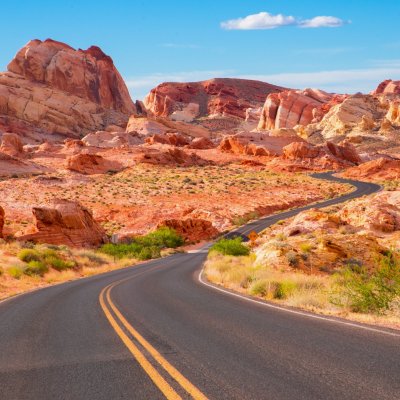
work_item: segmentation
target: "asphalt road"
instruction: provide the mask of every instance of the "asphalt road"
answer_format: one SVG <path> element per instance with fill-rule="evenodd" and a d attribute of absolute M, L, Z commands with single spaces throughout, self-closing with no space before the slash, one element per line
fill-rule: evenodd
<path fill-rule="evenodd" d="M 206 256 L 206 250 L 197 253 L 179 254 L 138 266 L 48 288 L 14 298 L 0 304 L 0 399 L 8 400 L 19 399 L 83 399 L 88 400 L 188 398 L 233 399 L 335 399 L 400 399 L 400 335 L 393 331 L 319 318 L 305 313 L 295 313 L 244 299 L 202 284 L 199 280 L 199 273 Z M 239 229 L 240 233 L 261 230 L 275 221 L 297 214 L 298 209 L 259 220 Z M 341 198 L 330 200 L 318 206 L 333 204 L 377 191 L 379 186 L 367 183 L 353 182 L 357 191 Z M 336 179 L 320 173 L 319 178 Z"/>

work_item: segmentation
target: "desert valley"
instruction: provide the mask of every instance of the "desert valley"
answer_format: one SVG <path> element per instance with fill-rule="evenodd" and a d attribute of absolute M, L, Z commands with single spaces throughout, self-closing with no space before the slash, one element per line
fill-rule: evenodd
<path fill-rule="evenodd" d="M 264 298 L 319 312 L 356 318 L 355 312 L 375 315 L 359 319 L 400 327 L 398 293 L 391 297 L 383 310 L 347 304 L 339 306 L 327 300 L 335 278 L 342 270 L 355 267 L 375 272 L 383 260 L 396 256 L 400 238 L 400 196 L 397 190 L 400 182 L 400 81 L 379 81 L 373 93 L 330 93 L 317 89 L 286 88 L 263 82 L 243 79 L 219 78 L 199 82 L 163 83 L 151 90 L 143 101 L 132 101 L 127 88 L 112 59 L 96 46 L 77 50 L 64 43 L 49 39 L 31 41 L 19 50 L 0 77 L 0 117 L 1 261 L 0 292 L 2 298 L 33 288 L 117 268 L 162 255 L 159 251 L 122 253 L 119 248 L 164 229 L 179 236 L 178 251 L 196 248 L 247 222 L 282 211 L 340 196 L 353 190 L 350 184 L 315 179 L 312 173 L 332 170 L 341 177 L 378 183 L 383 189 L 378 193 L 320 210 L 303 211 L 294 218 L 271 226 L 251 242 L 251 255 L 236 259 L 228 251 L 212 255 L 206 267 L 211 281 Z M 288 280 L 288 293 L 276 295 L 276 286 Z M 294 296 L 296 281 L 306 281 L 298 284 L 298 294 Z M 310 280 L 311 290 L 304 289 Z"/>

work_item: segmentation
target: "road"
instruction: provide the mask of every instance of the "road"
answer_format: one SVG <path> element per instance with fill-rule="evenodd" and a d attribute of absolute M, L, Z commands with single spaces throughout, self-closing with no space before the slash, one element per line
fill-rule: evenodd
<path fill-rule="evenodd" d="M 150 400 L 157 399 L 307 399 L 400 399 L 400 335 L 394 331 L 320 318 L 306 313 L 296 313 L 247 300 L 215 289 L 200 282 L 199 273 L 206 256 L 206 249 L 195 253 L 178 254 L 137 266 L 51 287 L 14 298 L 0 304 L 0 398 L 6 400 L 41 399 L 83 399 L 87 400 L 142 399 Z M 258 231 L 279 220 L 296 214 L 300 210 L 292 210 L 253 222 L 239 229 L 239 233 Z M 353 193 L 318 205 L 320 207 L 375 192 L 380 188 L 370 183 L 352 182 L 357 187 Z M 337 179 L 321 173 L 318 178 Z"/>

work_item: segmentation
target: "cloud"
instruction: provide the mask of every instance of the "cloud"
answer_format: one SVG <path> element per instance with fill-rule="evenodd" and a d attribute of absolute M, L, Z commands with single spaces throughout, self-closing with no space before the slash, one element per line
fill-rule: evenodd
<path fill-rule="evenodd" d="M 228 30 L 247 30 L 272 29 L 283 26 L 288 25 L 292 25 L 296 23 L 296 19 L 292 16 L 285 16 L 281 14 L 275 15 L 270 14 L 267 12 L 261 12 L 257 14 L 249 15 L 243 18 L 234 19 L 226 21 L 221 23 L 221 28 Z"/>
<path fill-rule="evenodd" d="M 345 21 L 339 18 L 331 16 L 317 16 L 310 19 L 300 19 L 293 16 L 286 16 L 282 14 L 273 15 L 267 12 L 261 12 L 257 14 L 254 14 L 244 17 L 221 22 L 221 28 L 227 30 L 259 30 L 274 29 L 279 27 L 291 25 L 303 28 L 336 27 L 340 27 L 346 23 Z"/>
<path fill-rule="evenodd" d="M 329 27 L 333 28 L 336 27 L 340 27 L 344 25 L 345 23 L 346 22 L 341 19 L 336 17 L 328 16 L 318 16 L 313 18 L 298 22 L 298 26 L 302 28 L 312 28 Z"/>
<path fill-rule="evenodd" d="M 400 67 L 393 63 L 393 66 L 385 67 L 376 67 L 361 69 L 333 70 L 310 72 L 298 72 L 271 74 L 253 75 L 246 75 L 240 76 L 240 78 L 260 80 L 290 88 L 304 88 L 308 87 L 319 88 L 328 91 L 342 93 L 368 92 L 372 90 L 382 81 L 386 79 L 395 79 L 400 77 Z"/>

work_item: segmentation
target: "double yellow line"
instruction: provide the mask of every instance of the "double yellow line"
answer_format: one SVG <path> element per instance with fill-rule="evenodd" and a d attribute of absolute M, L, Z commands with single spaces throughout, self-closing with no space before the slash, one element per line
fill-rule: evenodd
<path fill-rule="evenodd" d="M 143 353 L 135 344 L 133 340 L 126 334 L 122 327 L 124 327 L 132 336 L 151 356 L 164 370 L 172 378 L 195 400 L 207 400 L 207 397 L 162 356 L 152 345 L 131 326 L 115 305 L 111 299 L 110 293 L 113 287 L 122 282 L 122 280 L 106 286 L 101 292 L 99 296 L 100 305 L 105 315 L 113 328 L 134 357 L 155 384 L 168 400 L 178 400 L 182 398 L 153 365 Z"/>

